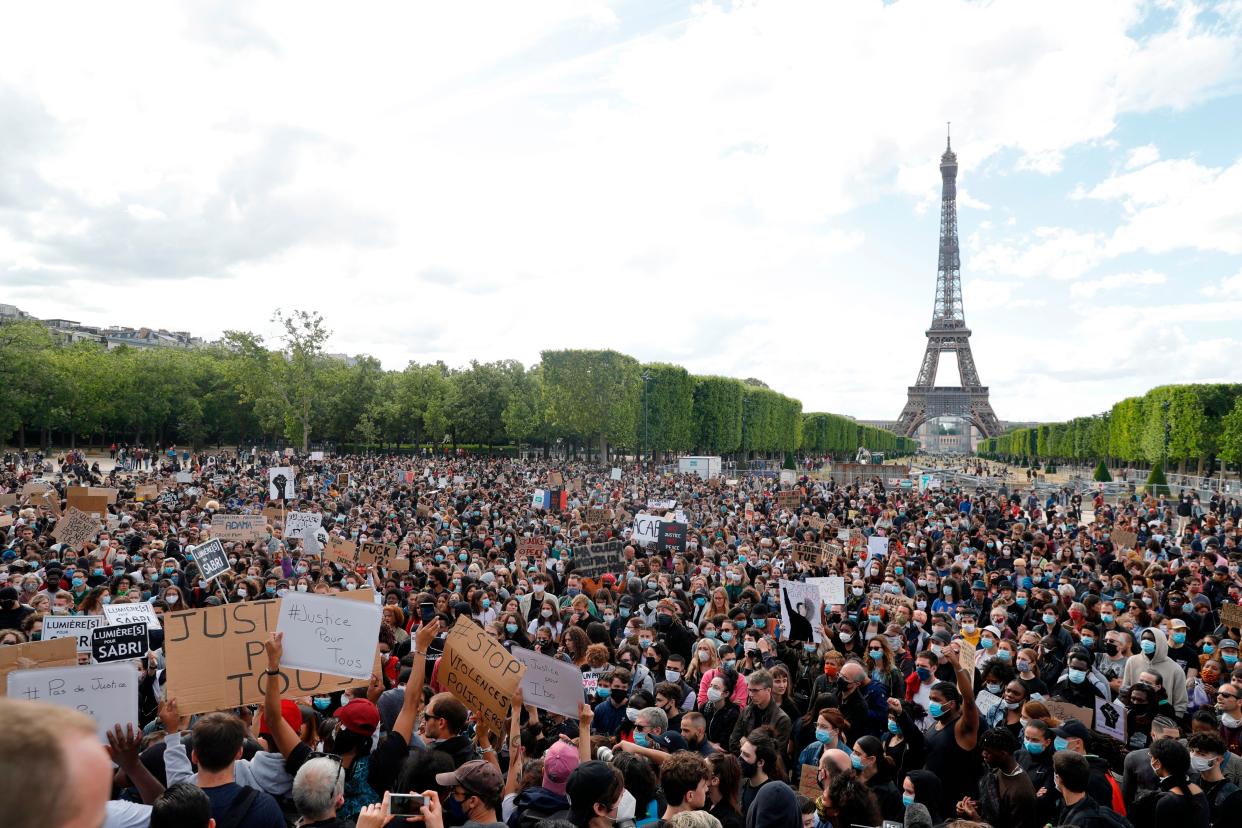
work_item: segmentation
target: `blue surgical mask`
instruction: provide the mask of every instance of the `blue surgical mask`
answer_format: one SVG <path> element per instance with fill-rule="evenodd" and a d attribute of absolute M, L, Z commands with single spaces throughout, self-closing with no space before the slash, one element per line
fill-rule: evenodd
<path fill-rule="evenodd" d="M 1065 751 L 1068 747 L 1068 740 L 1062 737 L 1055 737 L 1053 746 L 1055 751 Z"/>
<path fill-rule="evenodd" d="M 634 734 L 634 743 L 640 747 L 644 747 L 645 748 L 650 746 L 650 740 L 646 733 L 636 731 Z"/>
<path fill-rule="evenodd" d="M 861 771 L 863 768 L 863 764 L 860 756 L 857 752 L 851 755 L 851 763 L 853 767 L 856 771 Z"/>
<path fill-rule="evenodd" d="M 1172 635 L 1172 639 L 1173 643 L 1177 645 L 1181 645 L 1185 643 L 1187 636 L 1186 632 L 1174 632 Z"/>
<path fill-rule="evenodd" d="M 903 805 L 908 808 L 915 802 L 915 796 L 908 794 L 903 794 L 902 799 Z"/>
<path fill-rule="evenodd" d="M 1089 649 L 1093 647 L 1095 643 L 1095 639 L 1093 637 L 1085 636 L 1080 639 L 1080 643 L 1085 647 Z"/>
<path fill-rule="evenodd" d="M 1116 609 L 1120 611 L 1126 609 L 1126 602 L 1123 600 L 1114 600 L 1113 604 Z"/>
<path fill-rule="evenodd" d="M 918 678 L 923 682 L 929 681 L 932 676 L 932 672 L 929 668 L 921 667 L 917 667 L 916 671 Z"/>
<path fill-rule="evenodd" d="M 732 633 L 723 630 L 720 634 L 720 638 L 722 641 L 727 643 L 731 641 L 733 637 Z"/>
<path fill-rule="evenodd" d="M 1202 652 L 1206 655 L 1210 655 L 1214 653 L 1215 649 L 1214 645 L 1210 643 L 1205 643 L 1202 647 Z"/>
<path fill-rule="evenodd" d="M 519 628 L 517 624 L 509 623 L 505 625 L 505 629 L 508 634 L 512 635 L 517 633 Z"/>
<path fill-rule="evenodd" d="M 1226 666 L 1232 667 L 1238 660 L 1238 656 L 1236 654 L 1232 654 L 1222 653 L 1221 657 Z"/>
<path fill-rule="evenodd" d="M 889 719 L 887 723 L 888 731 L 893 734 L 897 734 L 900 732 L 900 728 L 897 722 L 893 719 Z"/>
<path fill-rule="evenodd" d="M 327 710 L 330 706 L 332 700 L 328 697 L 315 697 L 312 701 L 315 709 L 320 711 Z"/>
<path fill-rule="evenodd" d="M 820 743 L 826 745 L 831 743 L 834 734 L 832 730 L 820 728 L 816 730 L 816 740 Z"/>
<path fill-rule="evenodd" d="M 1028 753 L 1033 756 L 1041 755 L 1046 745 L 1040 742 L 1024 741 L 1024 746 Z"/>
<path fill-rule="evenodd" d="M 1007 650 L 999 650 L 996 657 L 1001 661 L 1008 662 L 1011 658 L 1011 653 Z"/>
<path fill-rule="evenodd" d="M 627 618 L 631 615 L 631 610 L 625 607 L 621 607 L 619 610 L 620 618 Z"/>
<path fill-rule="evenodd" d="M 1101 618 L 1102 622 L 1106 624 L 1114 622 L 1114 614 L 1101 613 Z"/>
<path fill-rule="evenodd" d="M 934 718 L 938 718 L 942 716 L 944 712 L 942 703 L 934 701 L 930 701 L 928 707 L 929 715 Z"/>
<path fill-rule="evenodd" d="M 1085 670 L 1075 669 L 1072 668 L 1068 670 L 1069 681 L 1075 684 L 1080 684 L 1085 681 L 1087 674 Z"/>
<path fill-rule="evenodd" d="M 611 688 L 607 687 L 599 686 L 596 690 L 597 696 L 601 698 L 608 698 L 611 694 Z"/>
<path fill-rule="evenodd" d="M 995 643 L 994 639 L 990 637 L 982 637 L 980 640 L 980 646 L 984 649 L 989 649 L 993 647 Z"/>
<path fill-rule="evenodd" d="M 708 630 L 704 632 L 705 637 L 714 641 L 717 637 L 717 632 L 714 630 Z"/>
<path fill-rule="evenodd" d="M 734 621 L 736 629 L 745 629 L 748 625 L 748 620 L 744 618 L 738 619 Z"/>
<path fill-rule="evenodd" d="M 1143 640 L 1140 645 L 1143 653 L 1149 656 L 1155 653 L 1156 649 L 1156 642 L 1149 640 Z"/>
<path fill-rule="evenodd" d="M 1016 599 L 1017 606 L 1021 607 L 1025 607 L 1027 604 L 1028 598 L 1021 596 Z"/>
<path fill-rule="evenodd" d="M 1053 626 L 1057 620 L 1055 615 L 1046 613 L 1042 617 L 1043 623 L 1047 626 Z"/>

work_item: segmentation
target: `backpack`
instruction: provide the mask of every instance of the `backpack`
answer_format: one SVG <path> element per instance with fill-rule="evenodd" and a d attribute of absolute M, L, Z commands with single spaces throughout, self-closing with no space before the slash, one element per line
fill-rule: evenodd
<path fill-rule="evenodd" d="M 243 786 L 240 793 L 234 799 L 223 818 L 217 825 L 217 828 L 238 828 L 244 818 L 259 795 L 259 791 L 253 788 Z"/>

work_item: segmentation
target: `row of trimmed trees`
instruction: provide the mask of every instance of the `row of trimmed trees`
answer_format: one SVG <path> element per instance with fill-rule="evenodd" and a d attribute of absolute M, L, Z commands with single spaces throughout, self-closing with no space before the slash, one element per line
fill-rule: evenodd
<path fill-rule="evenodd" d="M 381 448 L 449 443 L 490 447 L 508 445 L 599 447 L 605 457 L 611 445 L 632 454 L 668 455 L 688 452 L 742 456 L 782 456 L 801 451 L 844 458 L 861 447 L 893 453 L 913 451 L 914 441 L 831 414 L 803 414 L 800 402 L 752 380 L 692 375 L 682 366 L 663 363 L 642 364 L 632 357 L 610 350 L 545 350 L 536 366 L 508 360 L 451 368 L 440 362 L 385 371 L 374 357 L 338 358 L 325 352 L 331 335 L 318 315 L 295 311 L 274 316 L 283 334 L 272 346 L 255 334 L 230 330 L 219 343 L 199 349 L 108 349 L 93 343 L 63 344 L 38 322 L 0 324 L 0 442 L 71 445 L 81 442 L 209 445 L 287 442 L 307 448 L 312 441 Z"/>
<path fill-rule="evenodd" d="M 1038 458 L 1055 461 L 1096 462 L 1150 465 L 1163 462 L 1164 467 L 1203 474 L 1214 468 L 1219 459 L 1231 464 L 1242 464 L 1242 384 L 1161 385 L 1142 396 L 1118 401 L 1107 413 L 1014 430 L 980 443 L 978 453 L 985 457 L 1013 462 Z"/>

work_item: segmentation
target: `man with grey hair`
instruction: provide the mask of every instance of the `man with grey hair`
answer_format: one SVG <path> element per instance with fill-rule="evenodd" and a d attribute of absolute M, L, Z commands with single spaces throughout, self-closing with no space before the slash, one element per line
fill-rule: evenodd
<path fill-rule="evenodd" d="M 344 804 L 344 773 L 339 760 L 327 757 L 317 757 L 306 761 L 298 771 L 292 785 L 292 797 L 298 812 L 303 819 L 302 828 L 348 828 L 348 824 L 336 817 L 337 812 Z"/>
<path fill-rule="evenodd" d="M 791 720 L 774 699 L 772 675 L 767 669 L 759 669 L 747 676 L 748 703 L 739 716 L 729 740 L 729 752 L 737 755 L 740 751 L 742 739 L 753 730 L 764 725 L 772 725 L 776 732 L 778 745 L 784 745 L 789 741 L 792 725 Z"/>

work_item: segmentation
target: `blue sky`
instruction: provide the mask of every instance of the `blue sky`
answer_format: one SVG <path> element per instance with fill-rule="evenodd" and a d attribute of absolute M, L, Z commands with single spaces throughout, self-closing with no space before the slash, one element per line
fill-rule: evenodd
<path fill-rule="evenodd" d="M 1056 419 L 1094 412 L 1161 383 L 1236 379 L 1242 272 L 1242 2 L 880 0 L 686 3 L 553 0 L 538 3 L 371 4 L 351 10 L 318 3 L 133 4 L 122 12 L 92 4 L 31 4 L 12 10 L 0 35 L 0 299 L 42 316 L 183 329 L 211 338 L 232 327 L 269 333 L 272 308 L 319 309 L 334 331 L 332 350 L 378 355 L 386 365 L 514 358 L 533 364 L 542 348 L 607 347 L 709 373 L 757 377 L 815 409 L 875 419 L 896 418 L 922 356 L 935 278 L 943 124 L 952 121 L 959 177 L 965 311 L 981 376 L 1002 420 Z"/>

